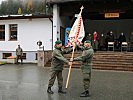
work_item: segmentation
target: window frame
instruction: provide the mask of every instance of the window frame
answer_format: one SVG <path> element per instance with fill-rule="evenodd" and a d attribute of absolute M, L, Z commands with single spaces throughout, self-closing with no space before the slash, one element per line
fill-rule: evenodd
<path fill-rule="evenodd" d="M 9 24 L 9 41 L 17 41 L 18 39 L 18 24 Z M 16 33 L 16 37 L 11 38 L 13 37 L 12 36 L 14 32 Z"/>
<path fill-rule="evenodd" d="M 27 53 L 23 53 L 22 59 L 26 60 L 26 57 Z"/>
<path fill-rule="evenodd" d="M 2 53 L 2 58 L 4 59 L 8 59 L 6 58 L 12 56 L 12 53 Z"/>
<path fill-rule="evenodd" d="M 4 38 L 0 38 L 0 41 L 5 41 L 5 27 L 4 23 L 3 25 L 1 23 L 0 28 L 0 34 L 4 34 Z M 3 30 L 1 27 L 2 26 L 4 26 Z M 4 33 L 1 33 L 2 32 Z M 3 37 L 3 36 L 2 35 L 2 37 Z"/>

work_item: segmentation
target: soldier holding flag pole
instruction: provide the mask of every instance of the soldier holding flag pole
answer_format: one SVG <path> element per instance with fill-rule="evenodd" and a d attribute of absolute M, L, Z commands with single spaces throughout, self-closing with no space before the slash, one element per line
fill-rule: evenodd
<path fill-rule="evenodd" d="M 82 11 L 84 7 L 83 6 L 80 8 L 81 10 L 75 22 L 74 23 L 74 24 L 71 29 L 68 39 L 68 42 L 66 46 L 70 46 L 74 45 L 75 46 L 74 43 L 75 42 L 77 43 L 75 44 L 80 44 L 81 43 L 83 38 L 84 38 L 85 34 L 84 29 L 83 22 L 81 14 L 82 14 Z M 69 70 L 66 83 L 66 90 L 68 88 L 69 78 L 70 80 L 71 67 L 73 66 L 69 66 Z M 75 57 L 74 56 L 74 51 L 75 47 L 74 48 L 73 46 L 73 50 L 71 58 Z"/>
<path fill-rule="evenodd" d="M 92 50 L 91 42 L 88 40 L 87 39 L 84 43 L 84 46 L 78 46 L 82 51 L 83 49 L 83 52 L 81 56 L 75 58 L 71 58 L 70 61 L 81 61 L 82 62 L 81 65 L 81 69 L 83 77 L 84 92 L 82 93 L 81 93 L 80 97 L 88 97 L 89 95 L 89 91 L 91 76 L 92 63 L 92 59 L 94 54 L 93 48 Z"/>
<path fill-rule="evenodd" d="M 68 41 L 68 45 L 74 44 L 72 43 L 75 42 L 80 49 L 84 51 L 83 52 L 82 55 L 76 58 L 74 58 L 74 49 L 72 53 L 72 58 L 70 59 L 71 63 L 73 61 L 80 61 L 82 62 L 81 67 L 82 72 L 83 76 L 84 91 L 85 92 L 81 93 L 80 97 L 88 97 L 89 95 L 90 80 L 91 78 L 91 63 L 94 53 L 93 48 L 92 50 L 91 42 L 88 40 L 87 39 L 84 43 L 84 46 L 78 46 L 78 44 L 80 44 L 82 40 L 83 39 L 85 34 L 84 29 L 83 22 L 81 14 L 83 9 L 83 5 L 81 8 L 81 10 L 78 16 L 78 17 L 75 22 L 70 32 Z M 66 84 L 66 89 L 68 86 L 69 79 L 71 70 L 72 65 L 71 67 L 70 65 L 69 70 L 68 76 Z"/>
<path fill-rule="evenodd" d="M 52 57 L 51 68 L 51 73 L 48 85 L 47 92 L 47 93 L 52 94 L 54 93 L 51 88 L 52 88 L 52 87 L 54 84 L 56 77 L 58 81 L 58 86 L 59 90 L 58 88 L 58 93 L 64 94 L 67 92 L 63 91 L 63 78 L 62 73 L 64 65 L 64 63 L 65 63 L 70 66 L 71 66 L 72 62 L 70 62 L 62 55 L 64 54 L 72 52 L 72 48 L 67 48 L 69 49 L 62 48 L 62 41 L 58 40 L 55 42 L 55 48 L 52 53 Z"/>

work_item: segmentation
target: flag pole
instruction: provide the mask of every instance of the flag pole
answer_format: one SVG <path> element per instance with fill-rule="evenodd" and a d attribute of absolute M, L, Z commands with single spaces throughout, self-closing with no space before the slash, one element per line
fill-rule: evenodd
<path fill-rule="evenodd" d="M 69 78 L 70 80 L 71 69 L 72 65 L 70 65 L 69 68 L 69 72 L 68 73 L 66 85 L 66 90 L 68 88 Z M 76 48 L 73 47 L 72 55 L 71 57 L 73 60 L 74 54 L 74 49 Z M 80 16 L 82 12 L 82 10 L 85 8 L 83 6 L 80 8 L 81 10 L 79 14 Z M 78 39 L 76 37 L 75 35 L 75 39 Z M 76 34 L 77 36 L 77 33 Z"/>
<path fill-rule="evenodd" d="M 71 71 L 72 64 L 71 66 L 70 64 L 69 69 L 68 76 L 67 76 L 66 89 L 67 89 L 70 77 Z M 75 57 L 74 56 L 74 47 L 73 49 L 71 58 Z"/>

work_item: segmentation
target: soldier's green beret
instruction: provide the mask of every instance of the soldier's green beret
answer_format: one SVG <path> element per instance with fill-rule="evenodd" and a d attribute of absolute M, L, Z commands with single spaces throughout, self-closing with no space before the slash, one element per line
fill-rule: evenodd
<path fill-rule="evenodd" d="M 88 40 L 86 40 L 85 43 L 92 43 Z"/>
<path fill-rule="evenodd" d="M 54 43 L 57 44 L 61 44 L 63 42 L 59 40 L 58 40 Z"/>

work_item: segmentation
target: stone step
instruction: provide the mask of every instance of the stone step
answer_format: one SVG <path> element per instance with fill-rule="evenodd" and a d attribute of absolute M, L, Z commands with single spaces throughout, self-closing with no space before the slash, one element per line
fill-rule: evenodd
<path fill-rule="evenodd" d="M 104 61 L 100 60 L 102 61 L 98 60 L 95 60 L 91 62 L 94 64 L 102 65 L 100 64 L 104 65 L 105 64 L 112 65 L 112 64 L 117 66 L 120 65 L 128 65 L 126 66 L 131 65 L 133 66 L 133 62 L 129 61 L 110 61 L 112 60 L 108 61 Z M 80 65 L 81 63 L 77 61 L 73 62 L 73 65 Z M 51 64 L 50 60 L 47 64 L 51 65 L 49 64 Z"/>
<path fill-rule="evenodd" d="M 105 58 L 93 57 L 93 60 L 101 60 L 106 61 L 104 60 L 110 61 L 108 60 L 117 61 L 115 60 L 122 61 L 120 60 L 125 61 L 133 61 L 133 58 Z M 69 57 L 68 59 L 70 59 Z"/>
<path fill-rule="evenodd" d="M 103 59 L 98 60 L 100 59 L 96 60 L 98 59 L 96 59 L 91 62 L 96 63 L 115 63 L 115 64 L 119 63 L 117 64 L 122 63 L 128 63 L 133 65 L 133 61 L 132 63 L 130 60 L 121 60 L 109 59 L 111 60 Z"/>
<path fill-rule="evenodd" d="M 97 63 L 93 63 L 93 66 L 107 66 L 120 67 L 125 67 L 129 66 L 133 68 L 133 64 L 127 63 L 128 64 L 125 63 L 121 64 L 109 63 L 99 63 L 95 62 Z M 73 63 L 73 66 L 80 66 L 82 64 L 78 63 Z M 65 64 L 65 66 L 66 66 L 66 65 Z"/>
<path fill-rule="evenodd" d="M 106 64 L 102 65 L 94 64 L 92 66 L 93 69 L 97 69 L 95 68 L 100 69 L 111 69 L 109 68 L 116 69 L 123 69 L 121 68 L 126 69 L 133 69 L 133 66 L 129 65 L 130 66 L 119 65 L 115 66 L 117 65 L 104 65 Z M 80 68 L 80 65 L 75 66 L 77 65 L 72 65 L 72 68 Z M 70 67 L 66 65 L 63 67 L 68 67 L 66 68 Z"/>
<path fill-rule="evenodd" d="M 92 63 L 93 63 L 93 69 L 108 70 L 114 70 L 133 71 L 133 52 L 105 52 L 107 51 L 103 52 L 103 51 L 101 52 L 96 52 L 94 55 Z M 76 68 L 80 68 L 81 63 L 77 61 L 75 61 L 74 63 L 73 61 L 73 66 L 71 67 Z M 74 57 L 80 56 L 83 53 L 81 52 L 75 52 Z M 67 54 L 65 55 L 64 56 L 69 60 L 71 58 L 71 54 Z M 51 62 L 49 62 L 48 61 L 47 66 L 51 66 Z M 68 67 L 66 64 L 65 67 Z"/>
<path fill-rule="evenodd" d="M 133 71 L 133 66 L 131 65 L 127 65 L 129 66 L 125 65 L 116 65 L 110 64 L 112 65 L 108 64 L 93 64 L 92 67 L 93 69 L 104 70 L 112 70 L 125 71 Z M 75 65 L 74 63 L 72 66 L 72 68 L 80 68 L 80 64 Z M 68 65 L 64 65 L 65 68 L 69 68 L 69 66 Z M 52 66 L 50 65 L 50 64 L 46 66 L 48 67 Z"/>
<path fill-rule="evenodd" d="M 110 61 L 112 60 L 108 61 L 106 61 L 100 60 L 102 61 L 98 60 L 93 60 L 92 63 L 95 64 L 102 65 L 106 64 L 111 65 L 117 65 L 115 66 L 123 65 L 128 66 L 129 65 L 133 66 L 133 62 L 126 60 L 128 61 L 117 61 L 119 60 L 115 61 Z M 77 61 L 73 62 L 73 65 L 80 65 L 81 63 Z M 51 65 L 49 64 L 51 64 L 50 60 L 47 64 Z"/>
<path fill-rule="evenodd" d="M 113 58 L 117 58 L 115 57 L 120 58 L 133 58 L 133 55 L 121 55 L 123 54 L 119 55 L 117 54 L 107 55 L 109 54 L 104 55 L 100 54 L 101 55 L 94 54 L 94 57 L 103 58 L 111 58 L 109 57 Z M 70 56 L 71 58 L 71 54 L 65 54 L 64 56 L 69 58 Z M 80 56 L 82 54 L 74 54 L 74 57 Z"/>
<path fill-rule="evenodd" d="M 133 57 L 133 55 L 129 55 L 121 54 L 122 55 L 117 54 L 107 55 L 109 54 L 104 55 L 102 54 L 96 55 L 98 54 L 94 54 L 94 56 L 101 57 Z M 78 53 L 78 55 L 79 55 L 79 54 Z M 76 54 L 76 56 L 77 56 L 77 55 Z"/>
<path fill-rule="evenodd" d="M 93 60 L 96 61 L 104 61 L 102 62 L 108 61 L 112 61 L 119 62 L 117 61 L 123 62 L 121 61 L 128 62 L 126 61 L 131 62 L 133 62 L 133 58 L 127 57 L 124 58 L 120 57 L 119 58 L 117 57 L 112 58 L 114 57 L 107 57 L 109 58 L 105 57 L 101 58 L 103 57 L 99 58 L 101 57 L 93 57 Z M 70 60 L 70 57 L 65 57 L 69 60 Z M 74 56 L 74 58 L 75 58 L 75 57 Z"/>
<path fill-rule="evenodd" d="M 119 67 L 120 66 L 125 67 L 129 66 L 133 67 L 133 64 L 131 63 L 120 63 L 122 64 L 118 63 L 110 63 L 106 62 L 108 63 L 100 62 L 93 62 L 93 66 L 108 66 Z M 82 64 L 79 62 L 73 62 L 73 66 L 80 66 Z M 50 61 L 48 64 L 47 62 L 47 66 L 51 66 L 51 65 Z M 66 64 L 65 66 L 67 66 Z"/>
<path fill-rule="evenodd" d="M 96 60 L 102 60 L 100 59 L 107 60 L 111 60 L 109 59 L 118 60 L 128 60 L 133 61 L 133 57 L 127 57 L 129 56 L 125 57 L 98 57 L 94 56 L 93 59 Z M 65 55 L 65 59 L 66 58 L 69 60 L 71 57 L 68 56 L 67 58 Z M 76 56 L 73 57 L 76 58 Z"/>
<path fill-rule="evenodd" d="M 126 57 L 124 56 L 132 57 L 133 55 L 119 55 L 115 54 L 111 55 L 101 55 L 103 54 L 100 55 L 94 54 L 94 56 L 101 57 Z M 79 54 L 78 53 L 78 55 L 79 55 Z M 77 55 L 76 54 L 76 56 L 77 56 Z"/>
<path fill-rule="evenodd" d="M 98 51 L 94 53 L 97 54 L 110 54 L 108 55 L 115 54 L 132 54 L 133 56 L 133 52 L 119 52 L 107 51 Z M 76 53 L 79 54 L 77 53 L 81 54 L 83 52 L 81 51 L 75 51 L 75 53 Z"/>

